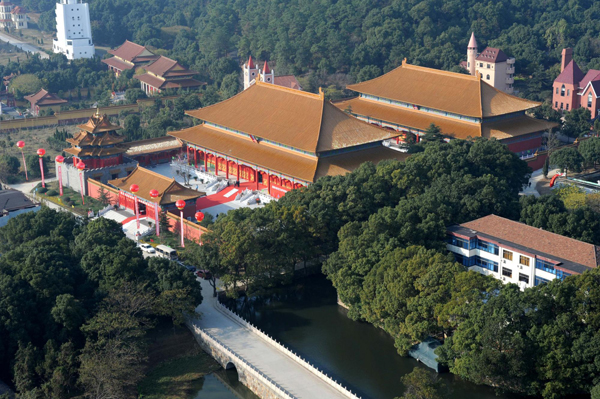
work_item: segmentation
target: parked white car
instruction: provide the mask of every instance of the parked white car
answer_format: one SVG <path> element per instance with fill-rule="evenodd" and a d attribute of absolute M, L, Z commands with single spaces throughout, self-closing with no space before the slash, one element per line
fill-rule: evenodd
<path fill-rule="evenodd" d="M 154 248 L 151 245 L 147 244 L 140 244 L 140 248 L 144 251 L 150 253 L 154 253 L 156 252 Z"/>

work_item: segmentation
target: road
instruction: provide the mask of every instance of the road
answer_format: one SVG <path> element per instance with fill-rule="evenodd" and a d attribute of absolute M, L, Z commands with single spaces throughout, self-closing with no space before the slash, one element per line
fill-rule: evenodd
<path fill-rule="evenodd" d="M 334 399 L 347 397 L 324 381 L 316 375 L 268 342 L 241 324 L 217 310 L 216 298 L 212 297 L 212 288 L 206 280 L 201 280 L 204 296 L 203 303 L 195 310 L 203 315 L 195 323 L 230 348 L 240 356 L 285 389 L 295 397 L 303 399 Z"/>
<path fill-rule="evenodd" d="M 17 47 L 27 52 L 32 53 L 39 53 L 41 58 L 45 58 L 45 59 L 49 58 L 49 55 L 41 49 L 27 42 L 21 40 L 17 38 L 6 34 L 7 33 L 0 32 L 0 40 L 4 41 Z"/>
<path fill-rule="evenodd" d="M 11 185 L 5 184 L 5 186 L 9 187 L 16 190 L 23 192 L 26 196 L 31 198 L 33 196 L 32 191 L 35 186 L 40 183 L 39 179 L 34 181 L 30 181 L 23 183 L 15 184 Z M 63 211 L 70 212 L 77 217 L 82 217 L 75 213 L 70 211 L 66 208 L 60 206 L 49 201 L 43 201 L 43 205 L 55 210 L 59 211 Z M 56 178 L 52 178 L 48 179 L 45 179 L 45 182 L 48 183 L 56 180 Z M 40 199 L 36 198 L 36 202 L 41 202 Z"/>

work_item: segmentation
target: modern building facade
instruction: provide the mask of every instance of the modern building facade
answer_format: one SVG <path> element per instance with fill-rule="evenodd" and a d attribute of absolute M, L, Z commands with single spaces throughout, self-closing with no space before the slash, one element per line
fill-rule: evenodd
<path fill-rule="evenodd" d="M 166 57 L 161 56 L 142 68 L 147 72 L 140 75 L 133 76 L 141 82 L 141 89 L 149 96 L 157 94 L 167 89 L 176 89 L 199 90 L 205 83 L 192 78 L 197 74 L 197 72 L 189 70 L 176 61 Z"/>
<path fill-rule="evenodd" d="M 497 139 L 507 145 L 509 149 L 522 157 L 532 156 L 542 145 L 543 132 L 558 125 L 549 121 L 536 119 L 526 114 L 542 104 L 510 95 L 489 85 L 479 74 L 473 76 L 411 65 L 404 60 L 401 66 L 375 79 L 347 86 L 348 89 L 359 93 L 358 97 L 336 102 L 338 108 L 367 122 L 400 132 L 403 136 L 414 135 L 417 142 L 432 123 L 440 127 L 443 134 L 450 138 L 461 139 L 483 137 Z"/>
<path fill-rule="evenodd" d="M 89 13 L 89 5 L 81 0 L 59 0 L 56 5 L 56 17 L 57 29 L 56 38 L 53 42 L 53 49 L 54 53 L 60 53 L 65 55 L 69 60 L 94 57 L 95 53 L 95 49 L 92 38 L 91 27 Z"/>
<path fill-rule="evenodd" d="M 472 270 L 486 275 L 490 275 L 506 283 L 514 283 L 523 289 L 556 279 L 562 279 L 568 276 L 579 274 L 597 267 L 600 259 L 600 247 L 553 233 L 494 215 L 488 216 L 459 225 L 452 226 L 447 229 L 447 249 L 454 254 L 457 261 Z"/>
<path fill-rule="evenodd" d="M 125 70 L 135 69 L 139 67 L 143 67 L 160 58 L 145 47 L 126 40 L 121 46 L 114 50 L 108 50 L 108 53 L 113 55 L 113 57 L 101 60 L 106 64 L 110 70 L 114 72 L 117 77 Z"/>
<path fill-rule="evenodd" d="M 515 59 L 506 55 L 503 51 L 497 48 L 487 47 L 480 53 L 478 53 L 478 45 L 474 33 L 472 33 L 467 49 L 467 62 L 460 64 L 467 69 L 471 75 L 479 75 L 485 82 L 494 87 L 507 93 L 512 94 L 513 90 L 515 67 L 514 68 Z"/>
<path fill-rule="evenodd" d="M 10 2 L 2 0 L 0 3 L 0 28 L 5 28 L 17 30 L 26 29 L 28 28 L 28 20 L 27 11 L 21 6 L 16 5 Z"/>
<path fill-rule="evenodd" d="M 407 155 L 384 146 L 385 141 L 396 138 L 399 133 L 373 126 L 350 116 L 338 109 L 320 94 L 314 94 L 257 81 L 249 88 L 229 99 L 207 107 L 187 112 L 189 116 L 200 119 L 203 123 L 193 127 L 168 134 L 182 141 L 187 148 L 189 159 L 206 172 L 212 169 L 214 174 L 255 184 L 254 190 L 263 190 L 273 198 L 279 198 L 292 189 L 306 186 L 327 175 L 341 175 L 353 170 L 366 161 L 378 162 L 385 159 L 404 159 Z"/>
<path fill-rule="evenodd" d="M 592 120 L 597 118 L 600 112 L 600 103 L 598 99 L 600 96 L 600 70 L 590 69 L 585 75 L 572 58 L 573 54 L 572 49 L 566 48 L 562 50 L 561 68 L 561 72 L 554 81 L 553 86 L 553 94 L 552 105 L 555 110 L 562 111 L 568 111 L 582 107 L 590 110 Z"/>
<path fill-rule="evenodd" d="M 265 61 L 262 69 L 258 67 L 251 56 L 250 56 L 247 62 L 242 66 L 243 74 L 244 90 L 248 89 L 258 78 L 263 82 L 298 90 L 302 90 L 300 84 L 294 75 L 287 75 L 275 76 L 275 71 L 269 65 L 267 61 Z"/>

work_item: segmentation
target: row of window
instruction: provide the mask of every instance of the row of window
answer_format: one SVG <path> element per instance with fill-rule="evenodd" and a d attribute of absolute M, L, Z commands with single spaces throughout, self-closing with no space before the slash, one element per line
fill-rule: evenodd
<path fill-rule="evenodd" d="M 587 100 L 587 105 L 588 107 L 592 107 L 593 97 L 591 91 L 588 95 Z M 561 89 L 561 96 L 565 97 L 565 86 L 563 85 Z M 556 88 L 556 94 L 560 93 L 559 92 L 559 88 L 557 86 Z M 559 102 L 555 101 L 555 108 L 558 108 L 558 103 Z M 566 91 L 568 96 L 570 95 L 570 91 L 568 88 Z M 569 105 L 567 102 L 566 106 L 566 110 L 569 110 Z M 563 103 L 561 103 L 560 109 L 563 109 Z"/>
<path fill-rule="evenodd" d="M 492 271 L 497 273 L 499 269 L 497 264 L 499 263 L 485 259 L 478 256 L 468 257 L 462 256 L 464 255 L 454 253 L 456 261 L 462 264 L 467 267 L 474 266 L 478 266 Z"/>

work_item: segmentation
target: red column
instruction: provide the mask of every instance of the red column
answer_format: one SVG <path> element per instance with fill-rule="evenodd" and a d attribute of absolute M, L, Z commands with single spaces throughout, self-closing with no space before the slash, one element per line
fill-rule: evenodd
<path fill-rule="evenodd" d="M 271 176 L 269 172 L 268 175 L 268 194 L 271 195 Z"/>
<path fill-rule="evenodd" d="M 240 182 L 240 164 L 238 160 L 237 165 L 237 181 Z"/>
<path fill-rule="evenodd" d="M 219 165 L 218 156 L 215 156 L 215 176 L 218 176 L 218 167 Z"/>
<path fill-rule="evenodd" d="M 204 169 L 206 173 L 208 171 L 207 164 L 207 156 L 206 149 L 203 154 L 204 160 Z"/>
<path fill-rule="evenodd" d="M 197 170 L 197 151 L 198 150 L 194 149 L 194 165 Z"/>
<path fill-rule="evenodd" d="M 189 148 L 190 147 L 186 146 L 186 161 L 189 165 Z"/>
<path fill-rule="evenodd" d="M 255 165 L 255 178 L 256 186 L 256 190 L 259 190 L 259 184 L 258 175 L 259 171 L 258 173 L 258 169 Z"/>
<path fill-rule="evenodd" d="M 229 162 L 228 160 L 224 161 L 226 162 L 226 178 L 229 179 Z"/>

